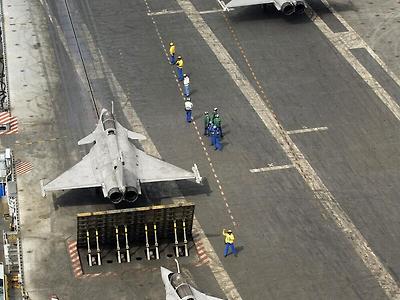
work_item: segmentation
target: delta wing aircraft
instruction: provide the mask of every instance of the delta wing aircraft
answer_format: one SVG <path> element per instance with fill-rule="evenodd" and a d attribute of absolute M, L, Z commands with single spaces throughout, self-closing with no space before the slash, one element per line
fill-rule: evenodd
<path fill-rule="evenodd" d="M 290 15 L 294 13 L 304 13 L 306 8 L 306 4 L 304 0 L 232 0 L 227 3 L 223 2 L 223 0 L 218 0 L 218 1 L 224 10 L 228 11 L 233 8 L 237 7 L 255 5 L 261 4 L 265 7 L 266 5 L 270 4 L 275 6 L 277 10 L 281 11 L 284 15 Z"/>
<path fill-rule="evenodd" d="M 116 204 L 124 200 L 131 202 L 135 201 L 141 193 L 141 183 L 145 183 L 191 179 L 195 179 L 198 184 L 202 181 L 198 170 L 195 163 L 191 172 L 190 172 L 151 156 L 136 148 L 129 140 L 143 140 L 147 138 L 142 135 L 128 130 L 115 120 L 113 113 L 103 109 L 101 113 L 97 127 L 93 132 L 79 141 L 77 145 L 91 144 L 93 145 L 89 152 L 81 161 L 52 181 L 42 187 L 44 195 L 48 191 L 101 187 L 105 198 L 109 198 L 112 202 Z"/>
<path fill-rule="evenodd" d="M 222 299 L 209 296 L 205 294 L 198 291 L 187 283 L 181 274 L 178 266 L 178 273 L 175 273 L 161 266 L 161 275 L 166 291 L 166 300 L 222 300 Z"/>

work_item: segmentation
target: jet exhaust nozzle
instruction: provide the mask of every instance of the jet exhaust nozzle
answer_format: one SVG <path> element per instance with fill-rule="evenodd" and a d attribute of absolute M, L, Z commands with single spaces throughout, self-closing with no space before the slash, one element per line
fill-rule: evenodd
<path fill-rule="evenodd" d="M 137 200 L 138 196 L 138 192 L 136 188 L 134 187 L 129 187 L 131 186 L 127 187 L 126 186 L 126 190 L 124 195 L 124 199 L 127 201 L 132 203 L 133 202 Z"/>
<path fill-rule="evenodd" d="M 112 203 L 116 204 L 120 203 L 123 199 L 123 193 L 117 188 L 111 188 L 108 193 L 108 197 L 112 202 Z"/>
<path fill-rule="evenodd" d="M 296 13 L 301 14 L 305 12 L 306 6 L 305 2 L 303 1 L 296 1 L 295 9 Z"/>
<path fill-rule="evenodd" d="M 279 10 L 285 15 L 290 15 L 294 13 L 296 9 L 294 4 L 292 2 L 283 0 L 275 0 L 274 3 L 275 7 Z"/>

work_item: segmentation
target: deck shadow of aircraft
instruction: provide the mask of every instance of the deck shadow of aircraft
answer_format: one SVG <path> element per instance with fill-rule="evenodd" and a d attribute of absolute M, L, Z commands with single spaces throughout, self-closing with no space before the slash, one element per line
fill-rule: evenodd
<path fill-rule="evenodd" d="M 93 188 L 84 188 L 86 189 L 74 190 L 69 190 L 62 193 L 53 193 L 52 195 L 55 208 L 73 206 L 79 206 L 98 205 L 103 204 L 105 205 L 110 203 L 106 200 L 99 189 Z"/>
<path fill-rule="evenodd" d="M 206 178 L 203 178 L 202 184 L 200 185 L 188 180 L 184 180 L 175 182 L 160 182 L 148 184 L 143 185 L 145 196 L 153 202 L 160 202 L 164 199 L 178 197 L 184 197 L 205 194 L 209 195 L 211 192 L 209 184 Z"/>
<path fill-rule="evenodd" d="M 348 3 L 341 3 L 334 1 L 329 1 L 329 4 L 335 11 L 340 12 L 352 11 L 356 12 L 360 10 L 356 7 L 350 0 Z M 331 11 L 325 6 L 321 0 L 310 0 L 309 2 L 308 0 L 308 5 L 312 7 L 312 8 L 316 13 L 320 15 L 327 14 L 331 14 Z"/>
<path fill-rule="evenodd" d="M 143 184 L 143 194 L 139 196 L 137 200 L 133 203 L 123 202 L 113 205 L 103 196 L 101 190 L 95 188 L 91 188 L 76 190 L 69 190 L 58 196 L 54 193 L 54 206 L 56 210 L 60 207 L 77 206 L 103 205 L 113 207 L 116 209 L 120 209 L 163 204 L 164 199 L 184 196 L 184 197 L 202 194 L 207 194 L 208 196 L 211 192 L 209 184 L 206 178 L 203 178 L 203 181 L 201 185 L 191 181 L 185 180 L 174 182 L 160 182 Z"/>

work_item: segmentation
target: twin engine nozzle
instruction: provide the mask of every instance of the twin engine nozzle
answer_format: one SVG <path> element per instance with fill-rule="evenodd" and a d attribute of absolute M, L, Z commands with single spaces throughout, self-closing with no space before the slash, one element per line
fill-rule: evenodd
<path fill-rule="evenodd" d="M 138 197 L 138 192 L 136 188 L 128 186 L 129 187 L 126 187 L 124 192 L 122 191 L 117 187 L 111 188 L 108 193 L 108 196 L 112 202 L 112 203 L 117 204 L 124 200 L 131 203 L 135 201 Z"/>
<path fill-rule="evenodd" d="M 276 8 L 286 15 L 290 15 L 296 12 L 297 13 L 304 13 L 306 6 L 305 2 L 302 0 L 275 0 L 274 4 Z"/>

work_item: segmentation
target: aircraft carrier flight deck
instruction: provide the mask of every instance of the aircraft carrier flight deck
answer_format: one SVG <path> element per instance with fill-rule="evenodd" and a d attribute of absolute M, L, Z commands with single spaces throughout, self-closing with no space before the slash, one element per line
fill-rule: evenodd
<path fill-rule="evenodd" d="M 19 287 L 26 299 L 166 299 L 167 286 L 160 267 L 176 272 L 178 259 L 181 274 L 193 288 L 205 294 L 222 299 L 400 299 L 400 254 L 400 138 L 400 5 L 398 1 L 326 0 L 307 0 L 304 13 L 285 11 L 278 5 L 252 5 L 223 10 L 228 1 L 202 0 L 0 0 L 9 107 L 1 107 L 18 120 L 18 132 L 0 132 L 0 150 L 11 148 L 15 163 L 18 200 L 18 235 L 21 254 Z M 124 133 L 135 150 L 138 169 L 133 175 L 143 181 L 130 189 L 138 199 L 132 203 L 112 203 L 107 197 L 108 190 L 101 180 L 94 185 L 103 189 L 86 188 L 67 191 L 45 191 L 47 184 L 81 161 L 95 147 L 106 144 L 89 138 L 81 147 L 77 143 L 95 130 L 105 109 L 113 122 L 112 134 Z M 186 122 L 183 89 L 174 65 L 169 62 L 170 41 L 176 44 L 176 53 L 184 58 L 184 72 L 190 76 L 190 98 L 193 105 L 193 121 Z M 222 151 L 215 151 L 204 131 L 204 111 L 212 112 L 216 107 L 222 119 Z M 177 170 L 157 182 L 141 169 L 140 153 Z M 158 248 L 157 239 L 148 247 L 148 233 L 154 229 L 143 220 L 151 217 L 158 222 L 159 237 L 171 238 L 172 242 Z M 232 229 L 238 255 L 224 256 L 223 229 Z M 96 251 L 97 232 L 104 239 L 117 237 L 118 245 Z M 126 166 L 130 157 L 119 149 L 111 163 L 115 169 Z M 72 176 L 84 185 L 83 170 Z M 85 244 L 89 226 L 92 250 Z M 91 164 L 104 163 L 105 157 L 97 156 Z M 127 190 L 123 189 L 114 194 L 118 201 Z M 201 174 L 202 182 L 175 179 L 198 178 Z M 138 240 L 143 244 L 135 249 L 133 243 Z M 118 213 L 126 219 L 118 224 Z"/>

